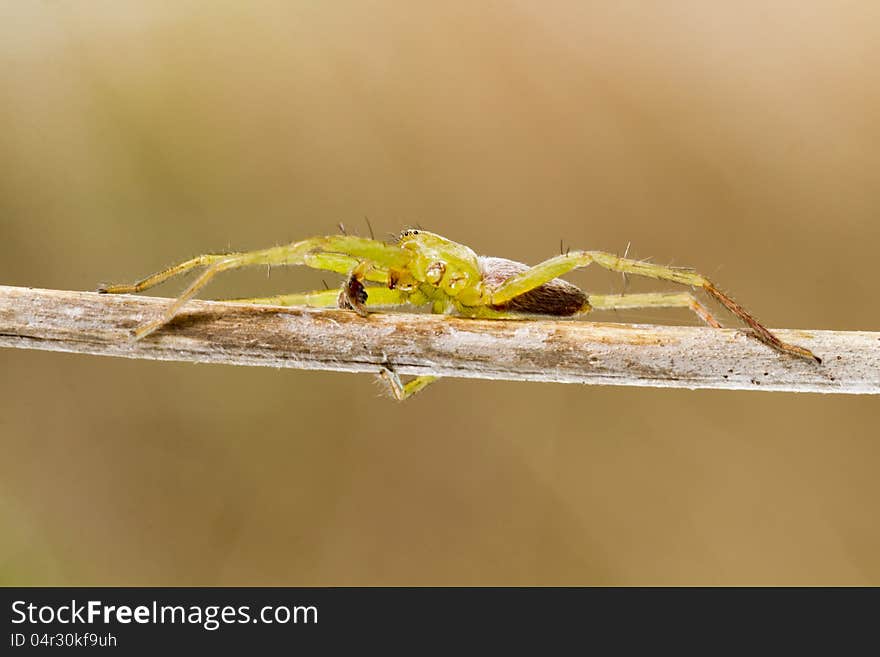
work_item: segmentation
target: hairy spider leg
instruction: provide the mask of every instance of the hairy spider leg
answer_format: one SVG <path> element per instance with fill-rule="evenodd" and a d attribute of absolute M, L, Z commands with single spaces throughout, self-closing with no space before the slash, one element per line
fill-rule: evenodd
<path fill-rule="evenodd" d="M 162 283 L 171 278 L 187 273 L 193 269 L 210 265 L 240 254 L 232 253 L 224 254 L 204 254 L 182 262 L 150 275 L 132 284 L 101 284 L 98 288 L 98 293 L 117 294 L 124 294 L 139 293 Z"/>
<path fill-rule="evenodd" d="M 681 307 L 690 309 L 709 326 L 715 328 L 721 328 L 721 324 L 715 319 L 707 308 L 689 292 L 677 293 L 662 293 L 653 293 L 601 295 L 592 294 L 588 295 L 589 304 L 593 310 L 613 310 L 659 308 L 672 308 Z"/>
<path fill-rule="evenodd" d="M 423 376 L 416 376 L 411 380 L 404 384 L 397 373 L 389 368 L 383 368 L 380 372 L 379 376 L 388 384 L 393 396 L 398 401 L 403 401 L 419 392 L 429 385 L 437 381 L 440 377 L 427 375 Z"/>
<path fill-rule="evenodd" d="M 190 299 L 216 275 L 224 271 L 255 265 L 304 265 L 316 268 L 337 271 L 345 263 L 369 261 L 375 265 L 370 274 L 383 281 L 387 280 L 387 269 L 406 269 L 412 256 L 409 251 L 374 240 L 354 236 L 338 235 L 313 238 L 281 246 L 247 252 L 222 255 L 206 255 L 191 259 L 146 278 L 133 285 L 104 285 L 100 291 L 111 293 L 120 293 L 141 291 L 173 277 L 201 266 L 206 267 L 201 275 L 175 300 L 168 306 L 160 318 L 137 329 L 134 334 L 134 339 L 141 339 L 170 321 L 185 303 Z"/>
<path fill-rule="evenodd" d="M 549 259 L 521 273 L 511 277 L 489 294 L 489 305 L 501 305 L 522 294 L 568 272 L 594 263 L 611 271 L 669 281 L 703 289 L 749 326 L 752 330 L 751 335 L 771 347 L 781 352 L 821 363 L 821 359 L 805 348 L 784 342 L 762 325 L 741 306 L 702 275 L 698 273 L 620 257 L 611 253 L 596 251 L 574 251 Z"/>
<path fill-rule="evenodd" d="M 317 238 L 270 249 L 250 252 L 236 252 L 217 254 L 204 254 L 182 262 L 150 275 L 132 284 L 102 284 L 98 289 L 99 293 L 119 294 L 138 293 L 158 285 L 173 277 L 185 274 L 194 269 L 211 265 L 227 259 L 243 257 L 283 249 L 291 249 L 305 243 L 323 241 L 349 241 L 351 238 L 332 236 L 328 238 Z M 323 251 L 322 246 L 316 245 L 317 254 L 307 251 L 302 257 L 302 262 L 279 262 L 259 263 L 255 262 L 246 264 L 267 264 L 274 265 L 303 264 L 314 268 L 346 274 L 359 264 L 359 258 L 330 251 Z M 387 274 L 383 274 L 380 268 L 375 268 L 376 272 L 367 276 L 367 280 L 385 283 Z M 374 241 L 360 238 L 352 238 L 360 241 Z M 332 244 L 325 244 L 323 248 L 332 248 Z"/>
<path fill-rule="evenodd" d="M 339 290 L 319 290 L 314 292 L 278 295 L 274 296 L 226 300 L 231 302 L 267 305 L 294 306 L 301 306 L 317 308 L 329 308 L 338 307 Z M 364 305 L 369 308 L 374 308 L 407 305 L 424 305 L 428 303 L 427 297 L 419 290 L 409 291 L 375 286 L 365 288 L 368 295 Z M 403 401 L 439 378 L 432 376 L 419 376 L 404 384 L 400 380 L 399 376 L 387 367 L 383 367 L 378 375 L 388 386 L 395 399 Z"/>
<path fill-rule="evenodd" d="M 302 306 L 316 308 L 334 308 L 338 306 L 339 290 L 333 289 L 329 290 L 320 290 L 304 293 L 285 294 L 272 296 L 224 300 L 235 303 L 242 303 L 287 306 Z M 365 288 L 368 294 L 366 305 L 370 307 L 380 307 L 397 306 L 409 304 L 420 305 L 427 303 L 427 299 L 419 292 L 412 292 L 375 286 Z"/>

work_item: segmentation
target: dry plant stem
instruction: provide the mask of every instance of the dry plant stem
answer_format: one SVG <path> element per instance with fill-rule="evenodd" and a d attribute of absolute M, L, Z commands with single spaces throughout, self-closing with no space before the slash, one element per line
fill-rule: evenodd
<path fill-rule="evenodd" d="M 131 330 L 165 311 L 168 299 L 0 286 L 0 347 L 33 349 L 147 359 L 377 373 L 386 365 L 401 375 L 424 375 L 505 380 L 669 387 L 838 393 L 880 393 L 880 333 L 773 329 L 784 340 L 802 344 L 824 360 L 822 364 L 778 353 L 738 330 L 694 327 L 614 324 L 564 320 L 476 320 L 429 314 L 377 313 L 364 318 L 351 311 L 292 308 L 191 300 L 171 323 L 141 341 L 131 341 Z"/>

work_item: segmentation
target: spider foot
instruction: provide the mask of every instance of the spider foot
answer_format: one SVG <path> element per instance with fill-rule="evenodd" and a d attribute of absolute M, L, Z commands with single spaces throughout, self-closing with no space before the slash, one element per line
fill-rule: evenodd
<path fill-rule="evenodd" d="M 379 376 L 388 386 L 393 397 L 398 401 L 403 401 L 414 395 L 432 383 L 436 381 L 438 377 L 432 376 L 418 376 L 414 378 L 406 383 L 402 382 L 398 374 L 395 372 L 390 363 L 386 363 L 379 372 Z"/>

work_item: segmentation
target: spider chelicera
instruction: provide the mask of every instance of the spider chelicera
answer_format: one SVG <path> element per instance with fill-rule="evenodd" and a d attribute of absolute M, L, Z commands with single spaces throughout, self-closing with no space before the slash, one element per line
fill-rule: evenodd
<path fill-rule="evenodd" d="M 187 301 L 220 272 L 253 265 L 302 265 L 347 275 L 341 289 L 235 300 L 241 302 L 273 305 L 348 308 L 366 317 L 371 308 L 430 305 L 432 312 L 484 319 L 525 319 L 543 316 L 571 317 L 595 310 L 688 307 L 711 327 L 720 328 L 720 324 L 690 291 L 628 294 L 589 294 L 558 276 L 593 263 L 608 270 L 672 282 L 703 290 L 747 324 L 753 337 L 781 353 L 822 363 L 820 359 L 803 347 L 783 342 L 704 276 L 696 272 L 631 259 L 600 251 L 569 251 L 533 266 L 502 258 L 478 256 L 471 248 L 420 228 L 404 230 L 392 245 L 375 239 L 342 234 L 317 237 L 265 249 L 238 253 L 201 255 L 168 268 L 132 284 L 104 285 L 98 291 L 105 293 L 138 293 L 193 269 L 204 268 L 200 276 L 155 320 L 135 329 L 134 338 L 141 339 L 169 322 Z M 380 371 L 397 399 L 404 400 L 436 380 L 434 376 L 419 376 L 404 384 L 390 367 Z"/>

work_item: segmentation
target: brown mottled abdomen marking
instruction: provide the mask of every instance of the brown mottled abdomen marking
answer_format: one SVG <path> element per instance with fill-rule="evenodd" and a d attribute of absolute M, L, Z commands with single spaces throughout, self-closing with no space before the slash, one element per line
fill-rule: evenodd
<path fill-rule="evenodd" d="M 561 279 L 556 278 L 503 304 L 492 307 L 493 309 L 524 313 L 554 316 L 570 316 L 589 309 L 587 295 L 575 285 Z M 510 277 L 530 269 L 529 265 L 501 258 L 480 256 L 478 260 L 483 275 L 483 279 L 490 287 L 497 288 Z"/>

